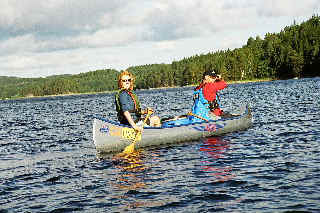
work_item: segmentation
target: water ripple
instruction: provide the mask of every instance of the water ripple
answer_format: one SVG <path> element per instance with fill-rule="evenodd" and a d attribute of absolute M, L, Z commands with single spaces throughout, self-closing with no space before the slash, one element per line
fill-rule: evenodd
<path fill-rule="evenodd" d="M 169 146 L 156 147 L 138 151 L 134 156 L 126 158 L 108 154 L 101 156 L 97 154 L 92 142 L 92 119 L 94 115 L 106 116 L 111 119 L 116 119 L 112 94 L 106 94 L 40 98 L 0 102 L 1 111 L 0 118 L 0 212 L 126 212 L 208 212 L 212 211 L 229 212 L 316 212 L 320 210 L 319 199 L 320 179 L 319 158 L 320 126 L 320 78 L 240 84 L 231 85 L 221 93 L 221 104 L 226 111 L 236 110 L 246 102 L 252 107 L 254 126 L 246 131 Z M 174 88 L 165 90 L 137 91 L 143 107 L 149 106 L 155 109 L 157 115 L 165 116 L 188 113 L 192 104 L 192 88 Z"/>

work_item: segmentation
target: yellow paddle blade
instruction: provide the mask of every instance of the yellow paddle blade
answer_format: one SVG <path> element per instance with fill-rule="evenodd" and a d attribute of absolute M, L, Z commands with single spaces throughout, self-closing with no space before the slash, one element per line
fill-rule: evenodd
<path fill-rule="evenodd" d="M 140 141 L 141 139 L 141 134 L 137 134 L 135 130 L 132 128 L 124 127 L 123 129 L 122 127 L 121 135 L 123 139 L 126 139 Z"/>
<path fill-rule="evenodd" d="M 132 143 L 124 149 L 123 153 L 129 154 L 134 152 L 135 145 L 136 144 Z"/>
<path fill-rule="evenodd" d="M 122 133 L 123 138 L 126 137 L 134 139 L 132 143 L 128 146 L 127 146 L 123 152 L 123 153 L 128 154 L 130 154 L 134 152 L 134 147 L 136 142 L 141 140 L 141 132 L 137 132 L 134 129 L 128 128 L 127 129 L 123 128 Z M 142 130 L 144 126 L 144 125 L 149 117 L 153 112 L 154 111 L 148 111 L 147 115 L 144 120 L 142 126 Z M 134 138 L 132 138 L 133 134 L 132 130 L 133 130 L 135 134 Z M 128 130 L 129 129 L 131 130 Z"/>
<path fill-rule="evenodd" d="M 134 152 L 135 144 L 136 143 L 138 138 L 140 138 L 141 141 L 141 132 L 138 132 L 136 135 L 136 137 L 132 143 L 124 149 L 123 153 L 130 154 Z"/>

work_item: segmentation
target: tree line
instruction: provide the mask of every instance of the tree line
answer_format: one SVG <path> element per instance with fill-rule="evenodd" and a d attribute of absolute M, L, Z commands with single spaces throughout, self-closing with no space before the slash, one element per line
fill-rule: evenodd
<path fill-rule="evenodd" d="M 170 64 L 151 64 L 131 67 L 127 69 L 136 75 L 136 89 L 143 89 L 163 87 L 182 86 L 197 84 L 201 79 L 202 73 L 209 69 L 215 69 L 228 81 L 264 79 L 283 79 L 320 76 L 319 70 L 320 66 L 320 17 L 314 14 L 310 19 L 300 24 L 293 23 L 291 26 L 285 27 L 280 33 L 267 33 L 263 40 L 258 36 L 255 38 L 250 37 L 245 45 L 240 48 L 217 51 L 185 58 L 179 61 L 174 61 Z M 117 78 L 119 71 L 112 69 L 105 69 L 88 72 L 75 75 L 60 75 L 43 78 L 30 78 L 0 77 L 0 98 L 16 98 L 20 97 L 54 95 L 76 93 L 89 93 L 111 91 L 117 89 Z"/>

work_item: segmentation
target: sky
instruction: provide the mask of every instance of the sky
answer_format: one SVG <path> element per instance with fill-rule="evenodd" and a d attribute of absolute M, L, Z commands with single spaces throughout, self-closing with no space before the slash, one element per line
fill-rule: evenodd
<path fill-rule="evenodd" d="M 266 33 L 276 33 L 295 22 L 298 24 L 309 19 L 314 15 L 320 15 L 320 0 L 175 0 L 47 0 L 43 1 L 35 0 L 0 0 L 0 76 L 33 77 L 43 77 L 64 74 L 75 74 L 104 69 L 124 70 L 131 66 L 165 63 L 169 63 L 193 56 L 221 50 L 239 48 L 246 44 L 248 38 L 259 36 L 263 39 Z"/>

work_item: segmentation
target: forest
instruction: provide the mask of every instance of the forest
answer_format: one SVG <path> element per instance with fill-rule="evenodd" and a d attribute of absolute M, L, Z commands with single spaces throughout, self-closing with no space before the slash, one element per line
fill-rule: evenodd
<path fill-rule="evenodd" d="M 130 67 L 127 69 L 135 74 L 136 78 L 136 89 L 143 89 L 163 87 L 185 86 L 197 84 L 201 78 L 203 72 L 209 69 L 214 69 L 220 73 L 226 81 L 238 81 L 268 79 L 283 79 L 313 77 L 320 76 L 320 17 L 314 14 L 310 19 L 298 25 L 294 22 L 291 26 L 287 26 L 280 33 L 267 33 L 263 39 L 258 36 L 255 38 L 248 38 L 247 43 L 240 48 L 217 51 L 185 58 L 179 61 L 174 61 L 170 64 L 152 64 Z M 41 78 L 0 77 L 0 99 L 11 99 L 27 97 L 67 94 L 94 93 L 112 91 L 117 90 L 117 77 L 120 71 L 112 69 L 106 69 L 71 75 L 58 75 Z"/>

